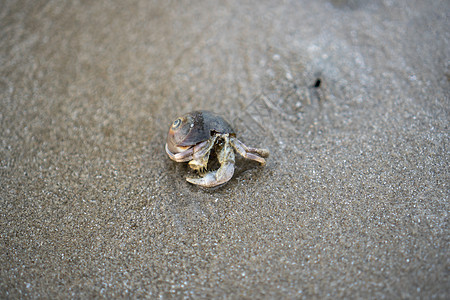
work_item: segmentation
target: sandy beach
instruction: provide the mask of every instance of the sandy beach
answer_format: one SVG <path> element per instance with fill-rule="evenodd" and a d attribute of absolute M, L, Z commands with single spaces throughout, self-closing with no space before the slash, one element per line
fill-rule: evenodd
<path fill-rule="evenodd" d="M 6 0 L 0 10 L 0 299 L 134 298 L 167 299 L 449 299 L 449 107 L 450 1 L 389 0 L 251 1 L 32 1 Z M 235 175 L 225 186 L 211 190 L 192 185 L 184 179 L 195 175 L 186 164 L 172 162 L 163 149 L 171 122 L 184 113 L 201 109 L 214 111 L 229 120 L 241 141 L 250 146 L 270 149 L 271 154 L 264 168 L 237 155 Z"/>

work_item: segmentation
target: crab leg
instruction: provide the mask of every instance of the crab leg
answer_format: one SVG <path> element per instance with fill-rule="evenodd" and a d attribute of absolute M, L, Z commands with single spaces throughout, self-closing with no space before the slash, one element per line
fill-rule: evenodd
<path fill-rule="evenodd" d="M 264 166 L 266 162 L 264 158 L 267 158 L 269 155 L 269 151 L 266 149 L 260 149 L 248 147 L 240 141 L 237 139 L 231 136 L 230 140 L 231 144 L 236 151 L 242 156 L 247 159 L 255 160 Z"/>
<path fill-rule="evenodd" d="M 166 152 L 169 156 L 170 158 L 171 159 L 177 162 L 184 162 L 192 160 L 194 151 L 194 147 L 191 147 L 184 151 L 175 154 L 170 151 L 166 142 L 165 148 Z"/>
<path fill-rule="evenodd" d="M 187 182 L 205 187 L 213 187 L 224 184 L 229 181 L 232 177 L 234 173 L 234 168 L 235 158 L 234 153 L 230 145 L 228 135 L 224 135 L 223 138 L 225 139 L 223 147 L 218 154 L 218 160 L 220 164 L 220 169 L 206 173 L 203 177 L 199 178 L 186 178 Z"/>
<path fill-rule="evenodd" d="M 217 138 L 217 136 L 213 136 L 210 140 L 202 142 L 195 146 L 194 147 L 194 151 L 192 159 L 189 163 L 189 165 L 192 169 L 200 171 L 206 169 L 209 158 L 209 156 L 211 149 L 214 145 Z"/>

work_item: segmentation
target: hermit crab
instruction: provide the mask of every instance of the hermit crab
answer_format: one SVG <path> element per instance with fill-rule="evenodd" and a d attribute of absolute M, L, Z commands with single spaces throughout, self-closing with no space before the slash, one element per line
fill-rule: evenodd
<path fill-rule="evenodd" d="M 193 184 L 205 187 L 213 187 L 221 185 L 229 181 L 233 177 L 235 166 L 235 157 L 234 150 L 245 158 L 259 162 L 261 165 L 265 165 L 265 160 L 269 155 L 269 151 L 265 149 L 259 149 L 248 147 L 236 138 L 235 132 L 230 125 L 225 119 L 218 115 L 209 111 L 193 111 L 178 118 L 173 122 L 169 130 L 165 149 L 171 160 L 178 162 L 189 162 L 189 166 L 199 174 L 201 178 L 186 178 L 187 181 Z M 216 154 L 218 163 L 221 165 L 217 170 L 211 171 L 207 171 L 208 163 L 212 149 Z"/>

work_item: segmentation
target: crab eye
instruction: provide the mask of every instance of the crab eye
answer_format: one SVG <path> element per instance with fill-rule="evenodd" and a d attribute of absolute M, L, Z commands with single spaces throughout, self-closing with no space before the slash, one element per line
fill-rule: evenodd
<path fill-rule="evenodd" d="M 180 118 L 179 118 L 173 122 L 172 127 L 174 129 L 178 128 L 182 122 Z"/>

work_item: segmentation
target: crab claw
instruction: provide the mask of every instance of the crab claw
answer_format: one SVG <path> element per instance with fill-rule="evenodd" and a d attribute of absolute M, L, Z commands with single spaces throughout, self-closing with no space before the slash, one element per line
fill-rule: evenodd
<path fill-rule="evenodd" d="M 186 178 L 187 182 L 209 188 L 221 185 L 229 181 L 232 177 L 234 173 L 235 156 L 230 144 L 228 134 L 225 134 L 221 136 L 224 141 L 223 145 L 217 155 L 218 160 L 220 164 L 220 168 L 218 170 L 209 172 L 205 174 L 200 178 Z"/>
<path fill-rule="evenodd" d="M 220 167 L 217 171 L 213 171 L 206 173 L 203 177 L 199 178 L 186 178 L 187 181 L 193 184 L 198 185 L 209 188 L 218 186 L 223 184 L 229 181 L 232 177 L 234 173 L 234 163 L 226 163 Z"/>

